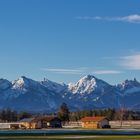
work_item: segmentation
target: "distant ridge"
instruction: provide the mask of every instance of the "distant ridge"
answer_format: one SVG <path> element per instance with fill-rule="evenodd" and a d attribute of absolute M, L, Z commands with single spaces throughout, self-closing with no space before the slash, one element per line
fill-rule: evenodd
<path fill-rule="evenodd" d="M 66 102 L 71 110 L 88 110 L 100 108 L 119 108 L 124 107 L 131 110 L 140 110 L 140 84 L 134 77 L 134 80 L 126 80 L 120 84 L 114 86 L 100 79 L 99 79 L 92 75 L 83 76 L 79 81 L 74 84 L 62 84 L 45 79 L 42 81 L 36 81 L 26 77 L 22 76 L 16 80 L 11 82 L 5 79 L 0 79 L 0 109 L 10 108 L 18 111 L 41 112 L 53 112 L 57 111 L 62 102 Z"/>

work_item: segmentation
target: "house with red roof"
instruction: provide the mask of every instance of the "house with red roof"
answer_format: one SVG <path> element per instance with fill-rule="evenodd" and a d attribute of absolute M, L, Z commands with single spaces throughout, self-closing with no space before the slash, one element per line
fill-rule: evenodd
<path fill-rule="evenodd" d="M 83 129 L 84 128 L 91 128 L 95 129 L 100 128 L 110 128 L 109 121 L 109 119 L 105 117 L 97 116 L 95 117 L 85 117 L 81 119 Z"/>

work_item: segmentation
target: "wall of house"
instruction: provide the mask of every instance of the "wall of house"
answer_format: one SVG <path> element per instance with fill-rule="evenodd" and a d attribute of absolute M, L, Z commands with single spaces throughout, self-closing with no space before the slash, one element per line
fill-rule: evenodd
<path fill-rule="evenodd" d="M 98 125 L 98 122 L 82 122 L 82 127 L 85 128 L 92 128 L 96 129 Z"/>
<path fill-rule="evenodd" d="M 36 122 L 32 122 L 31 124 L 30 122 L 30 129 L 36 129 L 37 127 L 37 123 Z"/>
<path fill-rule="evenodd" d="M 106 119 L 103 120 L 99 122 L 95 121 L 83 122 L 82 123 L 82 127 L 85 128 L 92 128 L 96 129 L 97 128 L 101 128 L 105 125 L 109 125 L 109 121 Z"/>
<path fill-rule="evenodd" d="M 22 122 L 21 124 L 27 128 L 25 129 L 38 129 L 42 127 L 41 125 L 41 121 L 37 121 L 39 122 Z"/>
<path fill-rule="evenodd" d="M 29 129 L 30 127 L 30 123 L 26 122 L 22 122 L 21 124 L 27 128 L 25 129 Z"/>
<path fill-rule="evenodd" d="M 25 129 L 35 129 L 36 127 L 36 123 L 34 122 L 22 122 L 21 124 L 27 128 Z"/>

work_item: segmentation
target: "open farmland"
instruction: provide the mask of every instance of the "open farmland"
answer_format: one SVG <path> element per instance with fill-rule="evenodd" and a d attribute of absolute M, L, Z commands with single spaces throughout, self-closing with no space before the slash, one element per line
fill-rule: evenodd
<path fill-rule="evenodd" d="M 62 140 L 68 140 L 66 139 L 71 140 L 75 139 L 78 140 L 119 140 L 117 139 L 122 140 L 140 140 L 140 136 L 92 136 L 94 137 L 84 136 L 85 137 L 80 136 L 74 137 L 76 136 L 66 136 L 68 137 L 64 136 L 60 136 L 50 137 L 44 136 L 40 137 L 42 136 L 38 137 L 34 136 L 35 137 L 26 137 L 22 136 L 24 137 L 0 137 L 0 139 L 5 140 L 59 140 L 57 139 Z"/>

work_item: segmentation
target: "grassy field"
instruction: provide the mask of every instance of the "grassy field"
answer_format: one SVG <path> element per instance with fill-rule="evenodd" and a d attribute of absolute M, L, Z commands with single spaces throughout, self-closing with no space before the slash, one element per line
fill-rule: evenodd
<path fill-rule="evenodd" d="M 140 140 L 140 131 L 139 129 L 133 130 L 130 129 L 130 130 L 125 129 L 121 130 L 122 129 L 116 130 L 118 129 L 114 130 L 115 129 L 111 130 L 78 130 L 55 130 L 49 129 L 51 130 L 1 130 L 0 133 L 0 140 L 75 140 L 73 139 L 78 140 Z"/>
<path fill-rule="evenodd" d="M 31 137 L 27 136 L 26 137 L 24 136 L 19 136 L 17 137 L 0 137 L 0 140 L 74 140 L 72 139 L 81 140 L 140 140 L 140 136 L 94 136 L 89 138 L 88 136 L 86 137 L 85 135 L 84 137 L 78 136 L 74 137 L 76 136 L 57 136 L 53 137 L 41 136 L 29 136 Z"/>

